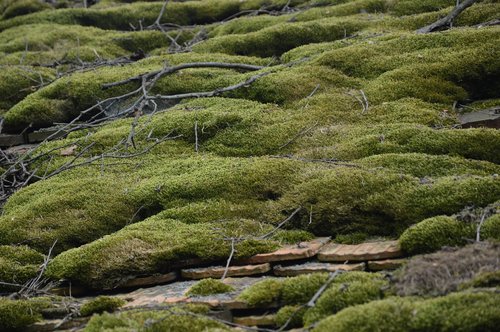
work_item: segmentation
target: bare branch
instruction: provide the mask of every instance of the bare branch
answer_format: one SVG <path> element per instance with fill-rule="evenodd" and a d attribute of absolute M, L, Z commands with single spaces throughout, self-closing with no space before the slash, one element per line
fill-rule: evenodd
<path fill-rule="evenodd" d="M 428 25 L 417 30 L 417 33 L 423 34 L 445 29 L 449 28 L 452 24 L 454 19 L 459 15 L 466 9 L 471 6 L 479 0 L 465 0 L 461 3 L 457 4 L 457 6 L 446 16 L 429 25 Z"/>

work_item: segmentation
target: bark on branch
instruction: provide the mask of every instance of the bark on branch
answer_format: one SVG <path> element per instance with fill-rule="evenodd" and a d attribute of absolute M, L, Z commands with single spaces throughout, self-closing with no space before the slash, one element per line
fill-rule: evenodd
<path fill-rule="evenodd" d="M 423 34 L 445 29 L 448 29 L 452 24 L 454 19 L 459 15 L 466 9 L 471 6 L 479 0 L 464 0 L 463 2 L 458 4 L 448 15 L 442 18 L 431 24 L 417 30 L 417 33 Z"/>

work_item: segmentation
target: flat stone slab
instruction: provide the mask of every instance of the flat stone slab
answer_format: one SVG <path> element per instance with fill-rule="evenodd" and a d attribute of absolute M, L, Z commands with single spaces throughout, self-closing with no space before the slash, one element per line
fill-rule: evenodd
<path fill-rule="evenodd" d="M 400 267 L 406 263 L 408 259 L 386 259 L 388 260 L 370 261 L 368 262 L 368 266 L 369 270 L 373 271 L 390 270 L 394 270 Z"/>
<path fill-rule="evenodd" d="M 317 238 L 311 241 L 306 242 L 302 242 L 296 245 L 289 245 L 270 253 L 258 254 L 246 259 L 240 260 L 239 259 L 238 263 L 249 264 L 257 264 L 274 262 L 278 262 L 303 259 L 310 258 L 316 256 L 322 247 L 329 241 L 330 237 L 326 237 L 322 238 Z"/>
<path fill-rule="evenodd" d="M 383 242 L 371 242 L 354 245 L 347 245 L 331 243 L 323 247 L 318 254 L 318 258 L 320 261 L 335 262 L 360 261 L 379 260 L 393 258 L 398 258 L 404 256 L 398 241 L 385 241 Z"/>
<path fill-rule="evenodd" d="M 463 128 L 478 127 L 486 127 L 500 129 L 500 106 L 499 106 L 486 109 L 475 112 L 473 112 L 457 115 L 460 121 Z"/>
<path fill-rule="evenodd" d="M 120 288 L 124 288 L 143 287 L 152 286 L 167 283 L 173 281 L 177 279 L 177 274 L 174 272 L 165 274 L 148 276 L 146 277 L 139 277 L 129 280 L 124 283 L 119 285 Z"/>
<path fill-rule="evenodd" d="M 264 315 L 260 316 L 255 316 L 237 317 L 233 317 L 233 322 L 236 324 L 247 326 L 274 326 L 275 324 L 275 315 Z"/>
<path fill-rule="evenodd" d="M 227 269 L 223 266 L 215 266 L 217 267 L 197 268 L 187 269 L 181 270 L 182 277 L 189 279 L 218 278 L 221 278 L 224 274 Z M 226 276 L 232 277 L 239 276 L 248 276 L 262 274 L 269 272 L 271 269 L 270 263 L 265 263 L 263 264 L 254 265 L 234 266 L 230 266 L 227 270 Z"/>
<path fill-rule="evenodd" d="M 249 277 L 237 278 L 229 278 L 224 279 L 224 283 L 231 285 L 235 290 L 231 292 L 206 296 L 195 296 L 189 297 L 185 295 L 190 288 L 198 282 L 194 280 L 184 281 L 180 281 L 169 284 L 139 289 L 126 293 L 115 295 L 129 302 L 123 307 L 130 308 L 159 305 L 160 304 L 169 304 L 190 303 L 205 304 L 213 308 L 238 309 L 249 309 L 248 303 L 236 299 L 240 292 L 259 281 L 263 280 L 263 278 L 253 278 Z M 265 308 L 275 308 L 278 304 L 270 304 Z"/>
<path fill-rule="evenodd" d="M 308 263 L 300 264 L 289 266 L 284 266 L 278 265 L 274 267 L 273 271 L 276 276 L 294 276 L 319 272 L 333 272 L 337 270 L 348 271 L 363 271 L 365 268 L 365 263 L 349 264 L 342 264 L 320 263 L 316 263 Z"/>

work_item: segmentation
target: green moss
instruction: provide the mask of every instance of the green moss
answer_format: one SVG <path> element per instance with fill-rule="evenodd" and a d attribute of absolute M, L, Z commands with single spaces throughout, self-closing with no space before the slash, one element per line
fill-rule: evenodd
<path fill-rule="evenodd" d="M 271 278 L 260 281 L 253 285 L 243 290 L 237 298 L 245 302 L 252 307 L 256 307 L 263 306 L 271 304 L 279 299 L 281 292 L 282 282 L 278 279 Z"/>
<path fill-rule="evenodd" d="M 323 320 L 315 327 L 313 331 L 364 331 L 382 330 L 387 331 L 428 331 L 432 330 L 441 331 L 479 331 L 494 330 L 499 321 L 497 310 L 500 299 L 500 295 L 493 293 L 456 293 L 443 297 L 419 301 L 412 298 L 391 298 L 351 307 L 343 310 L 338 313 Z"/>
<path fill-rule="evenodd" d="M 44 260 L 44 256 L 38 252 L 26 246 L 10 246 L 2 245 L 0 248 L 0 266 L 2 267 L 0 271 L 0 281 L 22 285 L 29 280 L 37 275 L 40 266 Z M 12 287 L 4 285 L 0 285 L 0 290 L 19 290 L 19 287 Z"/>
<path fill-rule="evenodd" d="M 117 331 L 143 330 L 145 331 L 158 332 L 167 330 L 175 332 L 194 331 L 214 331 L 227 330 L 227 327 L 213 319 L 207 318 L 190 310 L 166 307 L 165 310 L 135 311 L 129 311 L 116 314 L 105 313 L 101 315 L 94 315 L 84 329 L 85 332 Z"/>
<path fill-rule="evenodd" d="M 38 68 L 27 66 L 2 66 L 0 73 L 0 94 L 3 96 L 0 102 L 0 109 L 9 109 L 28 95 L 35 91 L 43 85 L 51 82 L 55 77 L 53 70 L 44 68 Z"/>
<path fill-rule="evenodd" d="M 372 301 L 377 300 L 383 297 L 382 287 L 387 286 L 387 282 L 382 280 L 371 280 L 368 282 L 364 281 L 360 282 L 344 283 L 337 283 L 324 292 L 318 300 L 315 306 L 307 311 L 304 316 L 304 325 L 311 325 L 330 315 L 334 314 L 339 311 L 347 307 Z"/>
<path fill-rule="evenodd" d="M 2 15 L 2 19 L 7 19 L 31 13 L 37 12 L 51 8 L 51 6 L 46 3 L 35 0 L 16 0 L 12 1 L 3 1 L 1 7 Z"/>
<path fill-rule="evenodd" d="M 500 285 L 500 271 L 495 271 L 493 272 L 483 272 L 478 274 L 471 280 L 460 285 L 460 289 L 464 289 L 472 287 L 478 288 L 485 287 L 499 287 Z"/>
<path fill-rule="evenodd" d="M 298 328 L 303 326 L 302 320 L 306 310 L 303 306 L 287 306 L 283 306 L 276 314 L 275 321 L 277 326 L 280 327 L 284 326 L 286 323 L 286 328 L 289 329 Z"/>
<path fill-rule="evenodd" d="M 358 244 L 364 242 L 368 237 L 368 235 L 364 233 L 356 232 L 355 233 L 347 234 L 341 234 L 336 236 L 334 241 L 337 243 L 346 244 Z"/>
<path fill-rule="evenodd" d="M 120 277 L 126 275 L 138 275 L 159 273 L 168 271 L 176 261 L 196 258 L 208 261 L 220 260 L 228 257 L 230 252 L 230 243 L 222 239 L 221 235 L 214 230 L 221 223 L 205 223 L 192 225 L 169 219 L 164 219 L 159 215 L 126 227 L 115 233 L 78 248 L 66 251 L 59 255 L 50 263 L 46 273 L 50 277 L 55 279 L 66 278 L 89 287 L 98 289 L 111 288 L 120 284 Z M 248 257 L 255 254 L 274 250 L 278 245 L 272 241 L 259 241 L 245 240 L 236 245 L 237 257 Z M 243 233 L 247 236 L 256 236 L 263 231 L 259 224 L 249 221 L 240 221 L 224 222 L 225 236 L 239 236 Z"/>
<path fill-rule="evenodd" d="M 50 302 L 45 299 L 39 299 L 35 298 L 27 300 L 13 300 L 5 298 L 0 298 L 0 330 L 7 331 L 21 331 L 29 325 L 42 319 L 40 311 L 50 306 Z"/>
<path fill-rule="evenodd" d="M 210 295 L 230 292 L 235 289 L 231 286 L 226 284 L 219 280 L 208 278 L 209 279 L 204 279 L 198 282 L 193 286 L 189 289 L 186 295 L 191 296 L 205 296 Z"/>
<path fill-rule="evenodd" d="M 431 155 L 419 153 L 410 153 L 406 154 L 400 153 L 391 153 L 389 154 L 381 154 L 368 157 L 357 161 L 360 165 L 365 165 L 371 168 L 380 168 L 387 169 L 404 174 L 410 174 L 419 178 L 431 177 L 448 176 L 461 174 L 478 175 L 487 175 L 498 174 L 500 170 L 499 166 L 493 163 L 443 155 Z"/>
<path fill-rule="evenodd" d="M 328 274 L 324 273 L 316 273 L 314 274 L 310 274 L 302 275 L 295 277 L 291 278 L 287 278 L 283 281 L 281 289 L 281 299 L 283 303 L 290 304 L 300 304 L 305 303 L 310 300 L 322 285 L 324 285 L 328 278 Z"/>
<path fill-rule="evenodd" d="M 323 19 L 308 22 L 286 23 L 269 27 L 261 30 L 240 35 L 241 34 L 228 35 L 210 39 L 196 46 L 194 49 L 200 52 L 219 52 L 231 54 L 267 56 L 278 56 L 296 47 L 311 43 L 334 41 L 343 37 L 351 34 L 364 27 L 367 24 L 360 20 L 346 19 Z"/>
<path fill-rule="evenodd" d="M 435 251 L 440 249 L 444 246 L 453 246 L 465 244 L 467 237 L 472 237 L 474 229 L 473 225 L 467 225 L 451 217 L 440 216 L 427 219 L 407 229 L 400 237 L 400 243 L 403 250 L 409 254 L 426 253 Z"/>
<path fill-rule="evenodd" d="M 481 228 L 481 239 L 484 240 L 500 240 L 500 214 L 497 213 L 489 218 L 485 221 Z"/>
<path fill-rule="evenodd" d="M 92 300 L 85 303 L 81 306 L 80 311 L 81 316 L 90 316 L 94 314 L 97 314 L 105 312 L 112 312 L 122 306 L 127 302 L 122 299 L 108 296 L 99 296 Z"/>

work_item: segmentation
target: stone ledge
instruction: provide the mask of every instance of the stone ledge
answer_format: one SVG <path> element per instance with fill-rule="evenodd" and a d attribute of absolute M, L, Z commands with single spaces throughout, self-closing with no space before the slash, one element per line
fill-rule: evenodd
<path fill-rule="evenodd" d="M 189 279 L 218 278 L 221 278 L 224 274 L 226 268 L 222 266 L 218 266 L 214 267 L 186 269 L 181 271 L 182 277 Z M 244 276 L 248 276 L 262 274 L 269 272 L 271 269 L 270 263 L 265 263 L 263 264 L 254 265 L 234 266 L 230 266 L 227 270 L 226 277 Z"/>
<path fill-rule="evenodd" d="M 383 242 L 378 242 L 364 243 L 356 245 L 347 245 L 331 243 L 322 248 L 318 254 L 318 258 L 320 261 L 333 262 L 361 261 L 378 260 L 393 258 L 398 258 L 404 256 L 398 241 L 385 241 Z"/>
<path fill-rule="evenodd" d="M 302 242 L 297 245 L 289 245 L 270 253 L 258 254 L 246 259 L 240 260 L 236 263 L 247 264 L 256 264 L 276 262 L 305 259 L 310 258 L 316 256 L 322 247 L 328 242 L 330 238 L 326 237 L 322 238 L 318 238 L 311 241 L 306 242 Z"/>
<path fill-rule="evenodd" d="M 290 266 L 285 267 L 278 265 L 274 267 L 273 271 L 276 276 L 295 276 L 303 274 L 307 274 L 321 272 L 333 272 L 337 270 L 350 271 L 363 271 L 365 268 L 365 263 L 351 264 L 341 264 L 319 263 L 304 263 L 306 264 L 301 264 Z"/>

